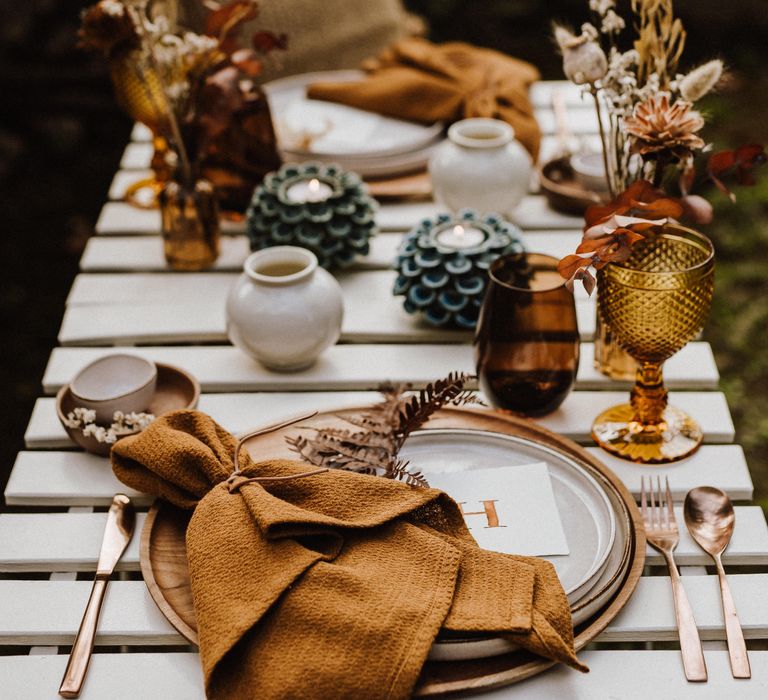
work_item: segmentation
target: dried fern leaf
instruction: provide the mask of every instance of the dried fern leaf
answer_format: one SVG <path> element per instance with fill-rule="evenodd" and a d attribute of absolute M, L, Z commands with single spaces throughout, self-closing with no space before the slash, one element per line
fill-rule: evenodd
<path fill-rule="evenodd" d="M 390 465 L 385 475 L 386 477 L 405 482 L 407 484 L 412 486 L 429 487 L 428 482 L 421 472 L 411 470 L 409 461 L 400 459 L 395 459 Z"/>
<path fill-rule="evenodd" d="M 400 424 L 398 430 L 398 445 L 402 446 L 407 435 L 420 427 L 438 410 L 451 403 L 461 395 L 470 376 L 464 373 L 458 373 L 452 372 L 445 378 L 430 384 L 416 395 L 406 400 L 400 413 Z"/>
<path fill-rule="evenodd" d="M 381 386 L 382 400 L 360 416 L 339 415 L 338 418 L 357 430 L 336 427 L 316 428 L 309 426 L 315 433 L 313 437 L 285 437 L 291 449 L 303 459 L 315 465 L 367 474 L 377 474 L 398 480 L 413 486 L 429 486 L 422 473 L 412 470 L 408 462 L 396 456 L 409 434 L 426 423 L 435 412 L 447 405 L 481 404 L 475 393 L 466 389 L 467 383 L 474 378 L 464 373 L 451 372 L 447 377 L 431 383 L 414 395 L 405 395 L 410 386 L 387 383 Z"/>

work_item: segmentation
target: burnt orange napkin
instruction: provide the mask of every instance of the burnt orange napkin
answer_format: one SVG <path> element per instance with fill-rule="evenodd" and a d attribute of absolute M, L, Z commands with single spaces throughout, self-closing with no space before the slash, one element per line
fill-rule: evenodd
<path fill-rule="evenodd" d="M 233 471 L 234 438 L 202 412 L 184 410 L 164 415 L 140 434 L 120 440 L 112 449 L 113 470 L 120 480 L 135 489 L 161 496 L 181 507 L 195 508 L 187 532 L 187 549 L 206 692 L 214 699 L 340 698 L 409 698 L 439 629 L 504 634 L 531 651 L 583 670 L 574 654 L 571 620 L 567 600 L 551 565 L 543 560 L 491 553 L 476 546 L 455 503 L 439 490 L 411 487 L 391 480 L 335 470 L 281 482 L 247 482 L 246 476 L 283 477 L 307 472 L 307 464 L 282 460 L 253 463 L 246 457 L 233 489 L 224 482 Z"/>
<path fill-rule="evenodd" d="M 310 85 L 306 93 L 311 98 L 336 102 L 397 118 L 426 123 L 433 123 L 440 120 L 451 122 L 464 118 L 477 117 L 497 118 L 506 121 L 514 128 L 516 136 L 536 161 L 541 135 L 528 94 L 530 85 L 540 77 L 538 70 L 530 64 L 489 49 L 476 47 L 458 41 L 438 45 L 419 38 L 407 38 L 396 43 L 377 57 L 362 64 L 368 75 L 363 81 L 342 83 L 321 82 Z"/>

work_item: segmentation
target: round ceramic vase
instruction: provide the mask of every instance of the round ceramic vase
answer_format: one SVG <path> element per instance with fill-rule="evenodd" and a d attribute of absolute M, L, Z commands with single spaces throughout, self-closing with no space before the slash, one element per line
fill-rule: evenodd
<path fill-rule="evenodd" d="M 437 148 L 429 163 L 429 167 L 435 199 L 454 211 L 467 207 L 483 212 L 496 212 L 508 214 L 516 207 L 528 192 L 532 171 L 532 159 L 523 146 L 514 139 L 514 130 L 509 124 L 501 120 L 482 118 L 473 118 L 457 122 L 448 129 L 448 140 Z"/>
<path fill-rule="evenodd" d="M 317 256 L 302 247 L 278 246 L 252 253 L 244 262 L 244 271 L 230 291 L 226 304 L 227 334 L 234 345 L 270 369 L 281 371 L 296 371 L 312 365 L 321 353 L 336 342 L 340 335 L 343 312 L 342 290 L 333 276 L 318 265 Z"/>

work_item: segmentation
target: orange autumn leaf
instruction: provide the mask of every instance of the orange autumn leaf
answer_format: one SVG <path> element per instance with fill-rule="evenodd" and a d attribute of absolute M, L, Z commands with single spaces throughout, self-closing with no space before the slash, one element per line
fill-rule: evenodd
<path fill-rule="evenodd" d="M 575 254 L 571 254 L 560 260 L 558 264 L 558 271 L 561 276 L 566 279 L 571 279 L 578 270 L 591 264 L 591 258 L 585 258 Z"/>

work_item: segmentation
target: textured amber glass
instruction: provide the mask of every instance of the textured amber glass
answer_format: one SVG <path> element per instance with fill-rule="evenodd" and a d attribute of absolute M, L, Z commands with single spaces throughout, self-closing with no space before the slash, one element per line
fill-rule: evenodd
<path fill-rule="evenodd" d="M 696 422 L 679 410 L 668 407 L 661 369 L 662 363 L 692 340 L 704 325 L 711 303 L 714 285 L 714 255 L 711 242 L 702 234 L 682 227 L 669 225 L 653 239 L 635 244 L 631 257 L 624 263 L 606 265 L 599 273 L 598 296 L 599 310 L 620 344 L 638 363 L 636 382 L 632 391 L 630 404 L 614 407 L 600 415 L 593 426 L 593 435 L 601 446 L 617 455 L 644 463 L 661 463 L 676 460 L 693 452 L 701 442 L 702 434 Z"/>
<path fill-rule="evenodd" d="M 617 381 L 628 381 L 634 378 L 637 366 L 634 360 L 620 345 L 615 334 L 611 331 L 610 327 L 601 317 L 599 310 L 596 311 L 595 334 L 593 345 L 594 349 L 593 366 L 600 372 Z"/>
<path fill-rule="evenodd" d="M 199 270 L 211 266 L 219 254 L 220 232 L 217 199 L 212 183 L 204 179 L 198 179 L 191 183 L 186 183 L 182 180 L 172 179 L 166 183 L 159 197 L 165 258 L 170 268 L 181 270 Z"/>
<path fill-rule="evenodd" d="M 573 295 L 566 289 L 557 269 L 557 259 L 539 254 L 502 256 L 494 262 L 489 271 L 489 283 L 477 327 L 475 342 L 475 356 L 478 376 L 482 392 L 495 407 L 530 416 L 540 416 L 552 412 L 562 403 L 574 384 L 579 362 L 579 336 Z"/>
<path fill-rule="evenodd" d="M 118 104 L 133 119 L 146 125 L 152 130 L 154 152 L 151 164 L 154 173 L 153 177 L 138 180 L 127 188 L 125 195 L 126 201 L 140 208 L 152 208 L 157 206 L 157 198 L 164 184 L 172 174 L 165 157 L 168 150 L 168 143 L 159 133 L 166 119 L 164 110 L 165 102 L 161 86 L 156 73 L 140 50 L 133 50 L 110 61 L 110 73 Z"/>

